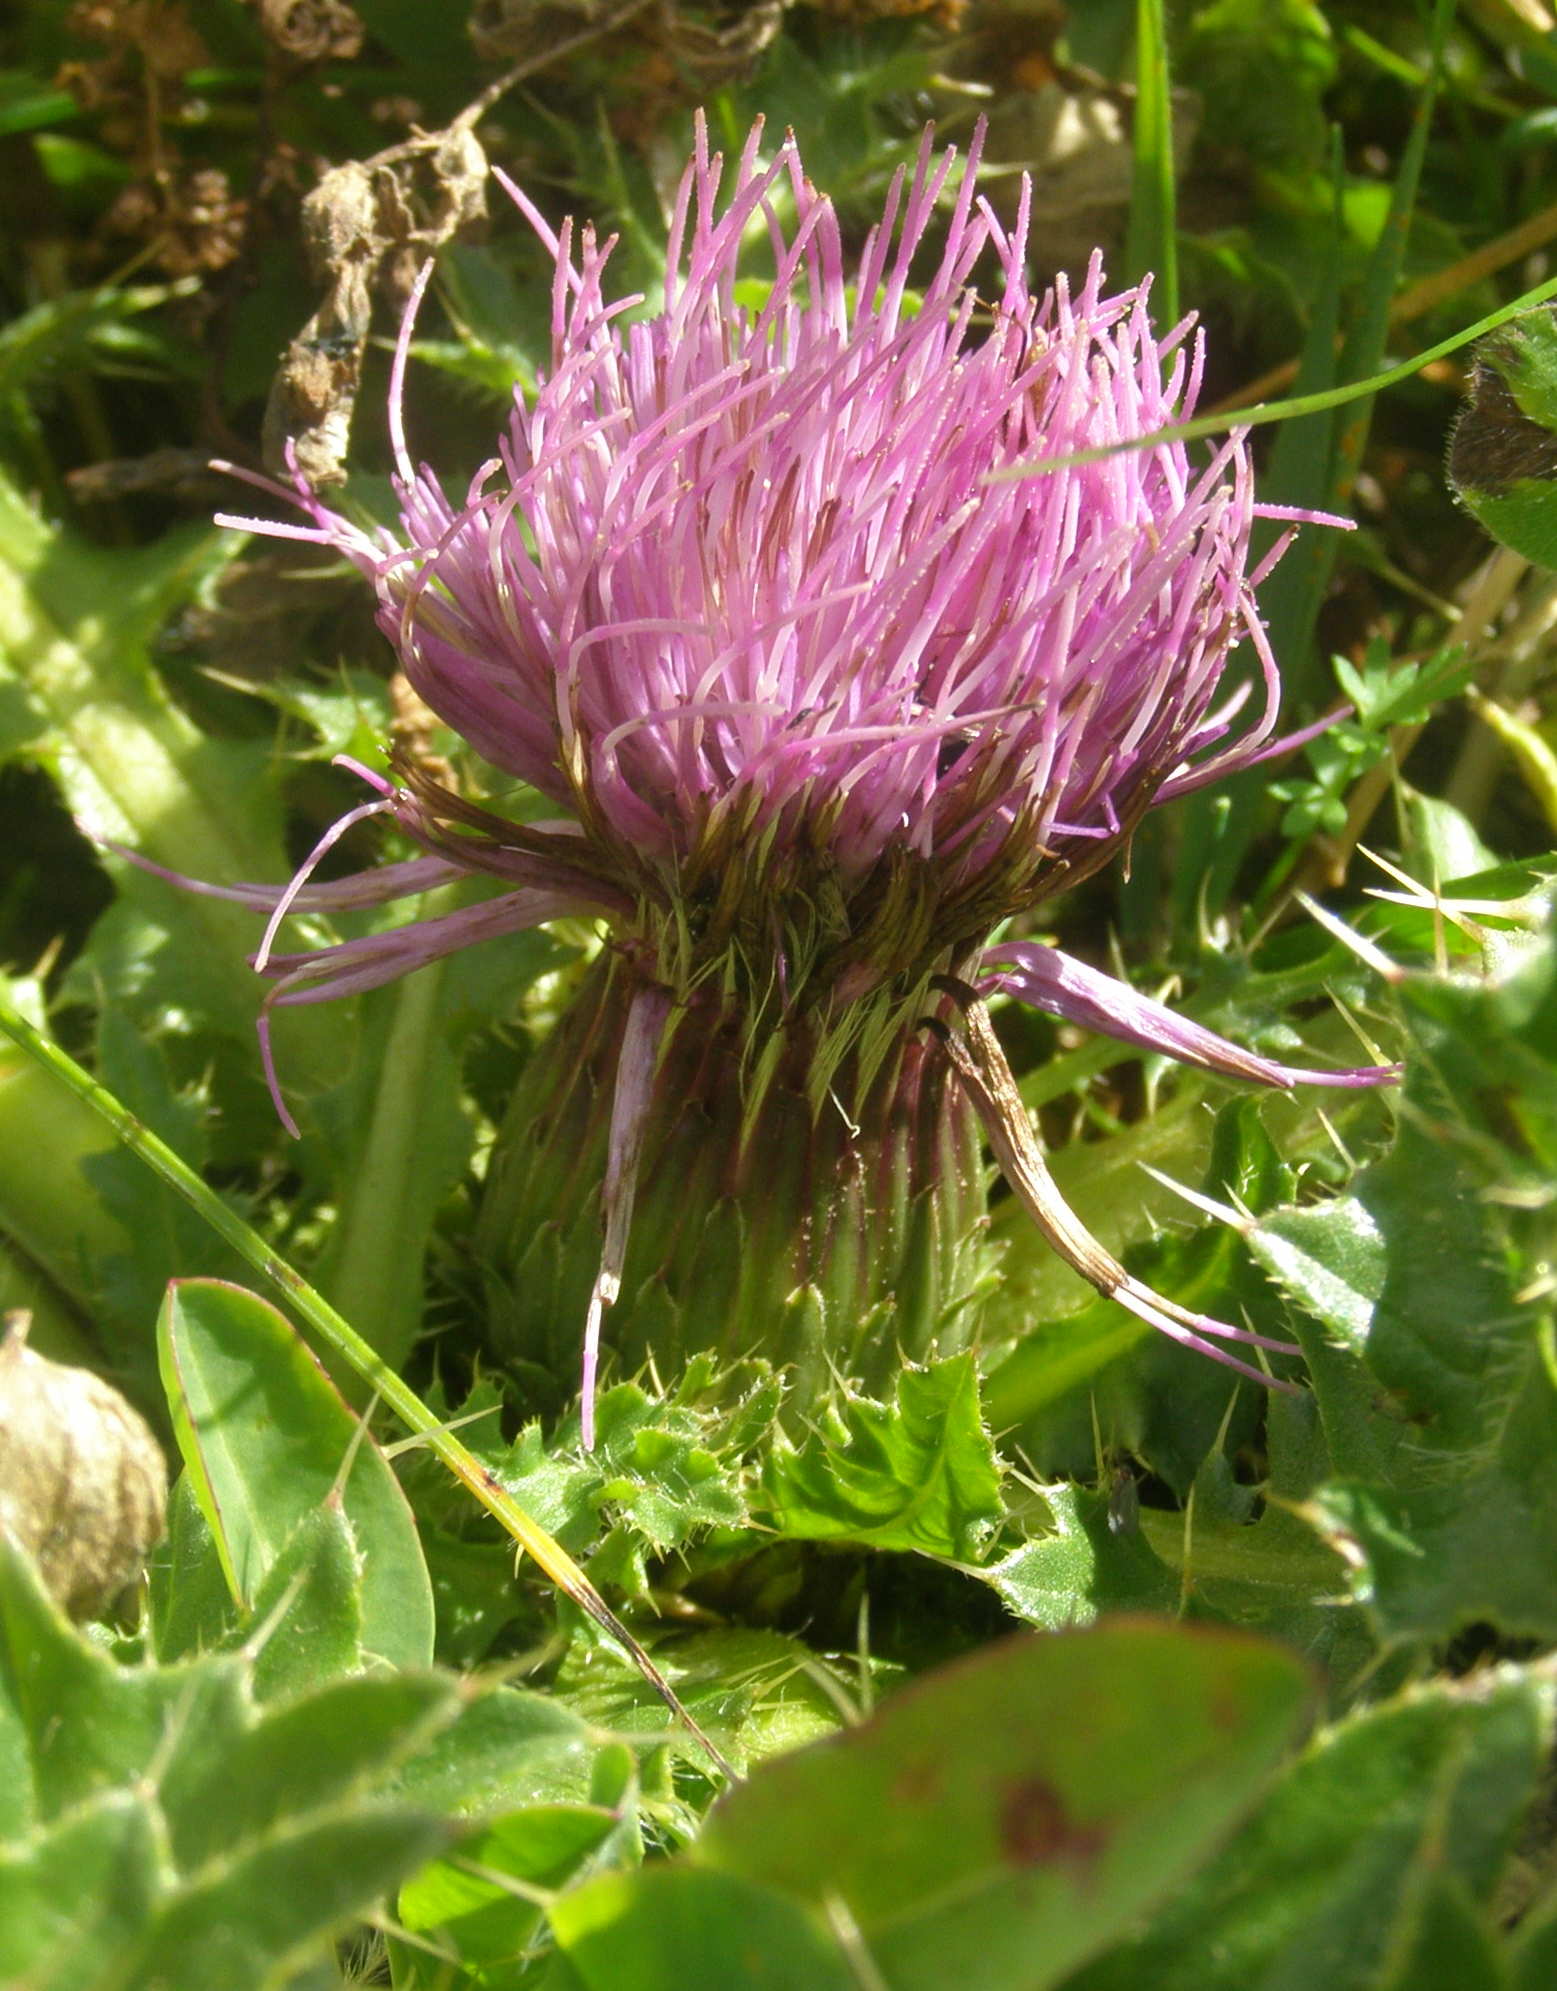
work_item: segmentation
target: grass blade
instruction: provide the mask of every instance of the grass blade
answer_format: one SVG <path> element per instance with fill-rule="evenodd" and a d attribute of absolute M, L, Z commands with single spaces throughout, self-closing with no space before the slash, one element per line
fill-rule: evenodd
<path fill-rule="evenodd" d="M 1163 0 L 1138 0 L 1136 40 L 1136 99 L 1133 138 L 1132 192 L 1124 262 L 1130 282 L 1138 282 L 1149 273 L 1154 277 L 1152 299 L 1154 320 L 1165 329 L 1179 319 L 1176 229 L 1176 194 L 1170 82 Z"/>

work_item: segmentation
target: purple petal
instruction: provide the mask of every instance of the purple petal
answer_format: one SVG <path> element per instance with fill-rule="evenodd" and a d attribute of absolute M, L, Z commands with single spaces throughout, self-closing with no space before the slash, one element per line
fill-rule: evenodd
<path fill-rule="evenodd" d="M 935 1026 L 962 1084 L 975 1105 L 991 1149 L 1009 1187 L 1057 1254 L 1100 1292 L 1155 1329 L 1267 1387 L 1292 1392 L 1294 1387 L 1230 1353 L 1221 1343 L 1230 1341 L 1284 1353 L 1297 1352 L 1294 1344 L 1239 1328 L 1185 1308 L 1136 1280 L 1090 1233 L 1066 1204 L 1044 1160 L 1031 1123 L 982 1001 L 969 990 L 954 991 L 962 1011 L 963 1037 L 944 1025 Z"/>
<path fill-rule="evenodd" d="M 292 1006 L 329 1000 L 375 988 L 468 946 L 508 933 L 528 929 L 557 918 L 590 916 L 595 908 L 570 894 L 527 888 L 400 927 L 302 953 L 270 956 L 261 972 L 277 982 L 266 1001 L 271 1006 Z"/>
<path fill-rule="evenodd" d="M 1325 732 L 1350 711 L 1349 705 L 1334 709 L 1304 726 L 1251 749 L 1245 741 L 1226 754 L 1187 766 L 1167 779 L 1156 793 L 1158 802 L 1167 802 L 1197 791 L 1229 773 L 1235 773 L 1290 754 Z M 1198 742 L 1186 743 L 1186 751 L 1193 753 Z"/>
<path fill-rule="evenodd" d="M 278 899 L 271 913 L 253 962 L 256 972 L 264 974 L 280 924 L 295 907 L 313 872 L 336 843 L 358 823 L 394 810 L 392 793 L 357 806 L 336 819 L 325 831 Z"/>
<path fill-rule="evenodd" d="M 304 886 L 290 897 L 290 910 L 301 915 L 358 909 L 424 893 L 468 875 L 467 869 L 440 857 L 426 857 L 381 866 L 337 880 Z M 144 871 L 189 892 L 241 904 L 256 912 L 272 914 L 288 890 L 286 886 L 251 884 L 220 885 L 178 873 L 113 840 L 101 839 L 101 847 Z"/>
<path fill-rule="evenodd" d="M 384 932 L 298 954 L 269 956 L 261 972 L 275 981 L 256 1021 L 262 1064 L 270 1096 L 285 1130 L 296 1139 L 300 1131 L 282 1093 L 274 1056 L 270 1024 L 270 1009 L 333 1000 L 382 986 L 469 945 L 511 932 L 530 929 L 550 919 L 577 915 L 582 909 L 576 901 L 557 893 L 526 889 Z"/>
<path fill-rule="evenodd" d="M 979 987 L 983 993 L 1003 992 L 1068 1021 L 1207 1071 L 1285 1089 L 1302 1082 L 1356 1088 L 1389 1084 L 1399 1077 L 1402 1066 L 1386 1065 L 1327 1071 L 1290 1067 L 1251 1052 L 1130 988 L 1124 983 L 1057 950 L 1034 942 L 1002 944 L 986 953 Z"/>
<path fill-rule="evenodd" d="M 850 888 L 906 854 L 940 867 L 951 893 L 978 895 L 991 869 L 1013 876 L 990 900 L 1036 898 L 1054 872 L 1090 868 L 1157 794 L 1179 793 L 1259 757 L 1275 725 L 1279 677 L 1255 609 L 1250 531 L 1259 512 L 1244 437 L 1234 432 L 1199 471 L 1173 441 L 1025 480 L 1006 474 L 1037 458 L 1129 441 L 1190 414 L 1200 387 L 1202 348 L 1187 324 L 1156 334 L 1144 285 L 1109 297 L 1096 259 L 1080 284 L 1035 294 L 1024 266 L 1030 194 L 1009 231 L 976 190 L 982 126 L 961 161 L 927 133 L 852 267 L 835 210 L 807 179 L 792 138 L 764 154 L 760 124 L 726 169 L 701 122 L 673 209 L 663 311 L 629 323 L 605 287 L 611 244 L 569 224 L 554 233 L 523 193 L 511 190 L 553 261 L 551 359 L 477 478 L 450 494 L 407 446 L 402 412 L 411 312 L 398 341 L 390 396 L 400 535 L 367 534 L 298 481 L 305 535 L 333 542 L 376 586 L 380 623 L 419 694 L 481 754 L 575 812 L 593 839 L 675 884 L 722 838 L 778 853 L 803 838 Z M 1252 644 L 1264 693 L 1238 721 L 1217 691 L 1230 649 Z M 766 223 L 774 277 L 760 311 L 736 302 L 743 245 Z"/>

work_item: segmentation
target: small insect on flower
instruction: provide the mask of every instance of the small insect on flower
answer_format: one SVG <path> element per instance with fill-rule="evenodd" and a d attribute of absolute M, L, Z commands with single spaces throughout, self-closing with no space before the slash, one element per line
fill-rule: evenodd
<path fill-rule="evenodd" d="M 1257 611 L 1250 532 L 1261 515 L 1242 438 L 1233 434 L 1199 467 L 1171 440 L 1031 477 L 1002 472 L 1140 438 L 1189 415 L 1201 381 L 1202 345 L 1188 323 L 1155 335 L 1145 285 L 1107 296 L 1101 266 L 1040 296 L 1027 285 L 1028 189 L 1009 229 L 977 192 L 981 130 L 962 164 L 928 132 L 851 264 L 832 204 L 809 183 L 792 135 L 768 153 L 758 124 L 728 174 L 700 122 L 670 223 L 663 307 L 606 294 L 611 241 L 549 223 L 508 187 L 553 261 L 551 359 L 532 399 L 519 397 L 492 456 L 456 495 L 408 453 L 402 403 L 416 301 L 398 341 L 390 403 L 400 530 L 363 531 L 298 476 L 290 490 L 252 477 L 307 518 L 228 522 L 337 549 L 372 582 L 381 626 L 416 692 L 489 763 L 547 798 L 556 818 L 520 825 L 466 802 L 405 758 L 333 829 L 287 889 L 235 891 L 271 915 L 255 965 L 274 983 L 266 1010 L 363 991 L 487 937 L 578 914 L 602 921 L 609 944 L 551 1045 L 533 1061 L 493 1158 L 479 1240 L 514 1353 L 555 1367 L 557 1318 L 584 1316 L 583 1437 L 587 1445 L 604 1315 L 623 1358 L 764 1349 L 813 1382 L 966 1342 L 975 1322 L 984 1202 L 980 1138 L 1057 1252 L 1141 1320 L 1266 1382 L 1232 1347 L 1287 1348 L 1153 1294 L 1094 1241 L 1058 1196 L 987 1013 L 996 992 L 1199 1067 L 1271 1086 L 1379 1084 L 1394 1068 L 1308 1073 L 1245 1051 L 1048 946 L 991 935 L 1115 856 L 1149 809 L 1274 753 L 1279 677 Z M 486 881 L 489 894 L 459 910 L 302 954 L 275 951 L 285 915 L 380 903 L 463 877 Z M 315 862 L 353 820 L 391 816 L 424 854 L 333 884 L 308 883 Z M 1230 650 L 1250 646 L 1262 696 L 1216 698 Z M 736 280 L 752 234 L 767 240 L 772 280 L 760 304 Z"/>

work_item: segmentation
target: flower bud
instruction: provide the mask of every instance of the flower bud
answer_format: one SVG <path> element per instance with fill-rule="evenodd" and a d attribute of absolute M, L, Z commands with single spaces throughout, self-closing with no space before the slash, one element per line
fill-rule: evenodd
<path fill-rule="evenodd" d="M 69 1616 L 81 1622 L 103 1616 L 140 1571 L 163 1530 L 168 1487 L 164 1454 L 148 1425 L 117 1390 L 90 1371 L 53 1362 L 26 1347 L 27 1314 L 12 1313 L 0 1349 L 0 1529 L 35 1558 L 44 1585 Z"/>

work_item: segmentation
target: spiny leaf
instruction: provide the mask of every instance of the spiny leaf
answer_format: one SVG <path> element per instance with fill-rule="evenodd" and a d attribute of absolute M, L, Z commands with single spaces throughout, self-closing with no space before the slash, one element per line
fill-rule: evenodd
<path fill-rule="evenodd" d="M 1108 1494 L 1060 1485 L 1045 1491 L 1045 1504 L 1052 1517 L 1052 1531 L 1039 1533 L 980 1572 L 1017 1617 L 1044 1630 L 1089 1623 L 1103 1610 L 1173 1610 L 1181 1588 L 1177 1576 L 1158 1557 L 1139 1528 L 1113 1528 Z"/>
<path fill-rule="evenodd" d="M 175 1667 L 121 1667 L 60 1618 L 19 1551 L 0 1538 L 0 1744 L 28 1810 L 0 1848 L 0 1974 L 44 1991 L 127 1991 L 156 1982 L 178 1987 L 257 1984 L 372 1906 L 374 1898 L 450 1842 L 447 1822 L 385 1794 L 400 1765 L 452 1723 L 462 1703 L 454 1681 L 429 1674 L 360 1675 L 261 1709 L 252 1692 L 253 1651 L 211 1654 Z"/>
<path fill-rule="evenodd" d="M 1401 989 L 1416 1045 L 1396 1146 L 1331 1204 L 1273 1212 L 1251 1230 L 1251 1249 L 1295 1301 L 1335 1476 L 1314 1495 L 1312 1514 L 1353 1566 L 1353 1587 L 1390 1633 L 1438 1638 L 1475 1619 L 1539 1637 L 1557 1633 L 1557 1392 L 1540 1356 L 1538 1309 L 1520 1299 L 1508 1217 L 1495 1200 L 1549 1161 L 1557 1138 L 1557 1090 L 1543 1046 L 1550 1035 L 1557 938 L 1513 935 L 1502 941 L 1501 965 L 1487 975 L 1414 976 Z M 1501 1087 L 1510 1087 L 1511 1112 L 1497 1105 Z"/>
<path fill-rule="evenodd" d="M 781 1533 L 800 1539 L 857 1541 L 880 1549 L 921 1550 L 967 1561 L 978 1558 L 1001 1514 L 999 1469 L 981 1414 L 977 1374 L 971 1354 L 900 1373 L 891 1404 L 879 1404 L 845 1392 L 799 1446 L 778 1435 L 763 1472 L 763 1491 Z"/>

